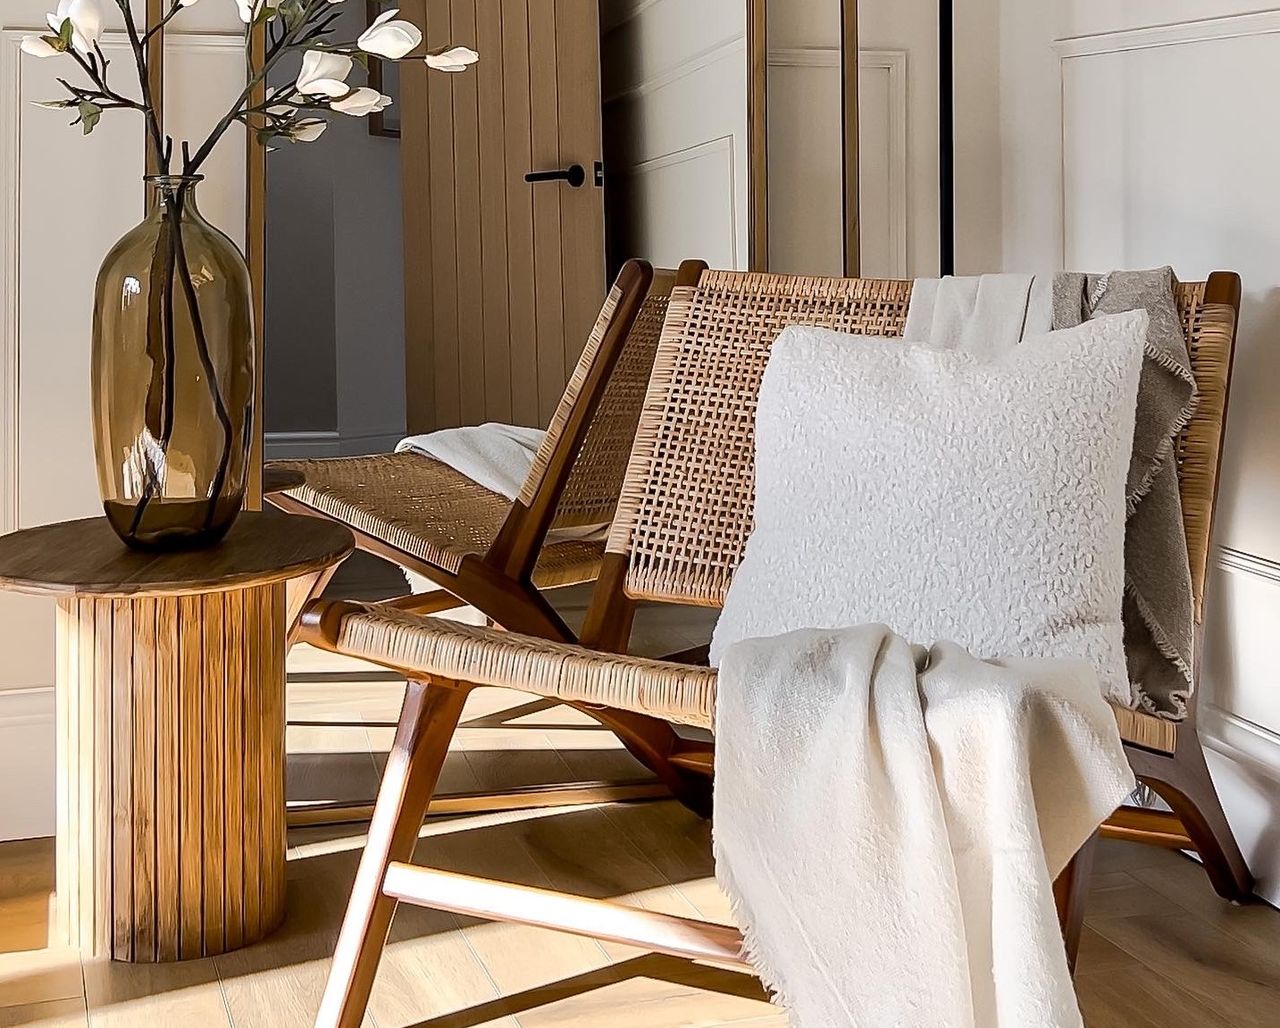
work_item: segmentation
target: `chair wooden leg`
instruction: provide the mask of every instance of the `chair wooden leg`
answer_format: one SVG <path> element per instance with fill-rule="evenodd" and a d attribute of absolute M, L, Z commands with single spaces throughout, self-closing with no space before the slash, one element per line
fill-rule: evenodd
<path fill-rule="evenodd" d="M 411 859 L 425 812 L 447 754 L 449 742 L 459 720 L 469 689 L 455 683 L 444 684 L 410 681 L 396 735 L 387 764 L 352 893 L 335 951 L 332 967 L 316 1021 L 317 1028 L 358 1028 L 362 1021 L 397 902 L 383 891 L 388 864 Z"/>
<path fill-rule="evenodd" d="M 309 602 L 320 597 L 336 572 L 338 565 L 333 565 L 319 571 L 286 582 L 286 646 L 291 647 L 297 640 L 301 624 L 301 615 Z"/>
<path fill-rule="evenodd" d="M 1253 899 L 1253 878 L 1236 841 L 1211 778 L 1198 735 L 1193 724 L 1184 724 L 1179 728 L 1175 752 L 1171 755 L 1155 753 L 1135 747 L 1127 747 L 1131 765 L 1137 777 L 1166 801 L 1173 810 L 1199 854 L 1215 891 L 1225 899 L 1243 903 Z"/>
<path fill-rule="evenodd" d="M 1082 931 L 1086 896 L 1098 837 L 1096 831 L 1076 854 L 1060 874 L 1053 886 L 1055 903 L 1065 946 L 1069 968 L 1074 976 Z"/>

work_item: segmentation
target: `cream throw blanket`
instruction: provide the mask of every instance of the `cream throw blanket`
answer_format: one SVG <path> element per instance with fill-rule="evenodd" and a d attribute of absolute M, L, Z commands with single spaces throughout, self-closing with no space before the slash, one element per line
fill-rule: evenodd
<path fill-rule="evenodd" d="M 1083 663 L 1059 661 L 980 661 L 951 643 L 915 649 L 881 625 L 806 631 L 731 645 L 721 664 L 716 717 L 715 842 L 717 877 L 734 904 L 753 965 L 787 1008 L 795 1028 L 1052 1028 L 1081 1025 L 1055 914 L 1051 883 L 1076 850 L 1134 786 L 1113 720 L 1093 672 Z"/>
<path fill-rule="evenodd" d="M 435 459 L 459 472 L 490 491 L 514 501 L 523 486 L 544 436 L 543 430 L 495 423 L 441 430 L 431 433 L 407 437 L 397 444 L 396 452 L 415 452 Z"/>

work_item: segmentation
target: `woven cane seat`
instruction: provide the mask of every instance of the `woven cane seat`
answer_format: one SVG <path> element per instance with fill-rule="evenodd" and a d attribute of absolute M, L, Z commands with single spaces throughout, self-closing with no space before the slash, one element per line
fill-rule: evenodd
<path fill-rule="evenodd" d="M 482 556 L 496 537 L 512 504 L 509 500 L 481 486 L 439 461 L 416 453 L 393 454 L 317 460 L 277 461 L 268 466 L 273 471 L 299 473 L 306 482 L 288 490 L 286 494 L 314 511 L 340 521 L 360 533 L 444 571 L 456 574 L 466 556 Z M 543 546 L 533 581 L 541 589 L 595 580 L 604 548 L 602 542 L 566 541 Z"/>
<path fill-rule="evenodd" d="M 602 653 L 579 646 L 412 614 L 382 604 L 349 604 L 338 629 L 337 649 L 345 654 L 423 675 L 481 685 L 517 689 L 547 698 L 637 712 L 673 722 L 707 728 L 711 727 L 717 672 L 712 669 L 635 656 Z"/>

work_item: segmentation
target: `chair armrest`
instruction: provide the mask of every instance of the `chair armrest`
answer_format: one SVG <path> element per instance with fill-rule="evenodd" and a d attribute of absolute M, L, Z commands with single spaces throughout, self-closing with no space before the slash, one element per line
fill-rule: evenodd
<path fill-rule="evenodd" d="M 571 703 L 632 711 L 683 724 L 711 728 L 718 672 L 712 669 L 635 656 L 603 653 L 579 646 L 414 614 L 383 604 L 333 603 L 312 622 L 319 625 L 320 644 L 337 652 L 370 661 L 405 673 L 407 677 L 448 679 L 483 686 L 510 688 Z"/>

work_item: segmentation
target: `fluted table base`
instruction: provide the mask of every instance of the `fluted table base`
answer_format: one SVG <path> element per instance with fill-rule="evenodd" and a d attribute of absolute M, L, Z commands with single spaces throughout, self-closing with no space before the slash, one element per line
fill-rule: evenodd
<path fill-rule="evenodd" d="M 136 962 L 168 961 L 218 954 L 247 945 L 273 931 L 283 920 L 285 893 L 284 698 L 284 582 L 276 582 L 217 592 L 123 598 L 63 597 L 58 602 L 57 916 L 65 941 L 85 954 Z"/>

